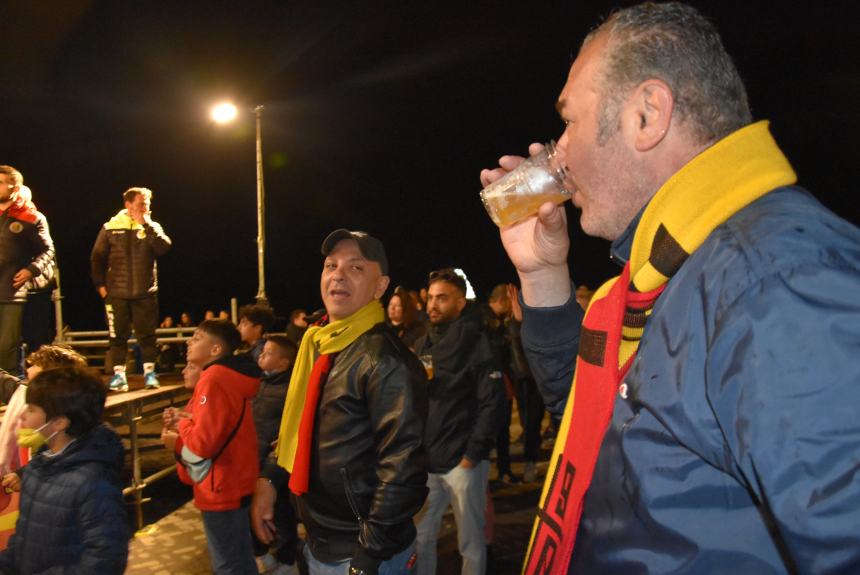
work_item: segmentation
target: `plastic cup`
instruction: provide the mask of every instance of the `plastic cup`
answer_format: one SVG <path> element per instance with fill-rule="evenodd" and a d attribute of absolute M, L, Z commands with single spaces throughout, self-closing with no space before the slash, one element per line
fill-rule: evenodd
<path fill-rule="evenodd" d="M 508 226 L 537 213 L 540 206 L 549 201 L 559 204 L 571 198 L 571 192 L 564 188 L 564 170 L 557 156 L 555 141 L 549 141 L 541 152 L 526 159 L 515 169 L 482 190 L 480 194 L 483 204 L 494 223 L 500 227 Z"/>

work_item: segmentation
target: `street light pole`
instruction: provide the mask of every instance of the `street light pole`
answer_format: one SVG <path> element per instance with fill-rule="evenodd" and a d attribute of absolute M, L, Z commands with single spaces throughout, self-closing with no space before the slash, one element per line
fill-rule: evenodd
<path fill-rule="evenodd" d="M 255 303 L 268 306 L 269 304 L 265 289 L 265 202 L 262 147 L 262 117 L 263 105 L 258 105 L 253 109 L 256 121 L 256 160 L 257 218 L 258 288 Z M 211 117 L 217 124 L 225 124 L 231 122 L 236 118 L 238 111 L 235 105 L 228 102 L 224 102 L 213 107 L 211 111 Z"/>
<path fill-rule="evenodd" d="M 263 169 L 262 140 L 261 122 L 263 106 L 259 105 L 254 108 L 256 120 L 256 165 L 257 187 L 257 220 L 258 230 L 257 241 L 258 263 L 258 291 L 256 297 L 257 304 L 269 306 L 265 290 L 265 199 Z"/>

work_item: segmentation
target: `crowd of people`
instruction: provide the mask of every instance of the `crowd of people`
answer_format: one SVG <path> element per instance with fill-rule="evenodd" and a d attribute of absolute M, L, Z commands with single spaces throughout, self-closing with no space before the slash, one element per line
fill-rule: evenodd
<path fill-rule="evenodd" d="M 860 230 L 823 207 L 803 189 L 764 121 L 753 122 L 744 85 L 714 26 L 693 7 L 674 3 L 644 3 L 614 12 L 584 39 L 556 105 L 565 127 L 556 147 L 584 232 L 609 240 L 621 273 L 592 292 L 570 281 L 568 221 L 564 207 L 546 202 L 535 215 L 501 229 L 501 242 L 518 274 L 520 287 L 499 285 L 483 306 L 467 299 L 466 281 L 453 267 L 433 271 L 418 294 L 399 286 L 382 305 L 390 286 L 389 263 L 381 240 L 365 232 L 337 228 L 323 239 L 320 290 L 325 310 L 301 319 L 291 334 L 271 334 L 271 309 L 243 307 L 237 326 L 226 319 L 204 319 L 187 342 L 183 375 L 192 394 L 187 406 L 164 411 L 162 441 L 175 455 L 180 478 L 193 486 L 215 573 L 295 573 L 299 556 L 311 574 L 370 575 L 436 572 L 436 546 L 443 513 L 452 508 L 464 574 L 487 573 L 487 493 L 492 449 L 500 481 L 535 480 L 544 409 L 550 413 L 557 436 L 526 557 L 524 573 L 850 573 L 859 571 L 860 426 L 855 412 L 860 394 L 860 303 Z M 0 558 L 0 571 L 35 573 L 57 566 L 80 565 L 83 572 L 120 573 L 126 562 L 116 521 L 120 509 L 118 439 L 99 422 L 106 387 L 75 365 L 43 370 L 22 391 L 16 382 L 5 386 L 20 411 L 17 445 L 37 449 L 29 463 L 4 469 L 3 484 L 22 493 L 17 530 Z M 147 215 L 151 193 L 135 187 L 124 196 L 125 208 L 105 225 L 93 251 L 93 278 L 106 304 L 115 369 L 110 389 L 128 388 L 123 365 L 130 324 L 134 324 L 148 366 L 155 360 L 155 258 L 170 247 L 170 240 Z M 26 233 L 30 250 L 4 251 L 0 291 L 1 343 L 20 336 L 19 289 L 47 270 L 54 252 L 43 216 L 16 194 L 23 182 L 16 170 L 0 168 L 1 241 L 10 246 Z M 522 421 L 526 467 L 522 479 L 511 473 L 508 432 L 514 399 Z M 523 157 L 505 156 L 479 176 L 486 186 L 517 168 Z M 146 387 L 159 386 L 154 368 L 146 367 Z M 298 546 L 296 523 L 304 525 L 305 541 Z"/>

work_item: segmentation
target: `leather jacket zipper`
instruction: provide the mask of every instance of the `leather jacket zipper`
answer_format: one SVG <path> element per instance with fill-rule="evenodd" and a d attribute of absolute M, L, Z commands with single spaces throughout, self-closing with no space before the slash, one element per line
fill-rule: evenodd
<path fill-rule="evenodd" d="M 350 507 L 358 521 L 363 523 L 363 518 L 359 510 L 351 487 L 351 483 L 348 470 L 345 466 L 339 469 L 342 479 L 346 496 Z"/>

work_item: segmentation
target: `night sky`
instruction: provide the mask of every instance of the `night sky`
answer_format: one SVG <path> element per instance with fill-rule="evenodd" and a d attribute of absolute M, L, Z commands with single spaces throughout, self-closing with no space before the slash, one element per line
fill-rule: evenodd
<path fill-rule="evenodd" d="M 553 106 L 584 34 L 610 9 L 629 2 L 293 2 L 136 2 L 67 0 L 2 2 L 4 90 L 0 91 L 0 162 L 19 168 L 50 223 L 61 265 L 66 321 L 75 329 L 103 329 L 102 307 L 89 279 L 89 252 L 101 224 L 121 208 L 121 193 L 133 184 L 153 189 L 153 216 L 174 240 L 173 250 L 159 261 L 161 314 L 190 310 L 197 321 L 205 308 L 226 309 L 231 295 L 248 304 L 256 294 L 255 144 L 252 106 L 264 104 L 263 140 L 267 202 L 267 292 L 278 312 L 319 307 L 320 242 L 332 228 L 365 229 L 385 242 L 391 264 L 392 284 L 420 288 L 430 270 L 447 265 L 464 268 L 483 299 L 495 284 L 516 278 L 479 199 L 479 171 L 506 153 L 524 153 L 529 142 L 556 139 L 562 130 Z M 858 224 L 857 194 L 858 56 L 853 2 L 712 2 L 694 3 L 715 21 L 747 84 L 755 119 L 770 119 L 776 138 L 798 171 L 801 182 L 836 213 Z M 615 273 L 606 241 L 586 238 L 573 223 L 571 265 L 574 280 L 593 286 Z M 233 126 L 215 126 L 207 116 L 211 103 L 230 97 L 248 112 Z"/>

